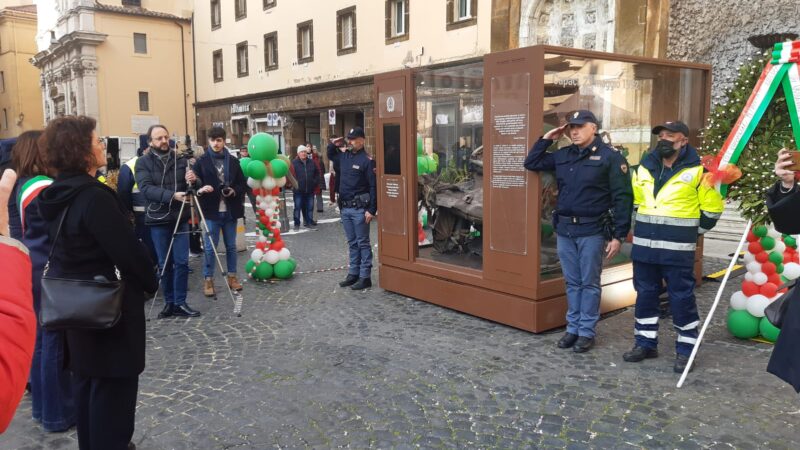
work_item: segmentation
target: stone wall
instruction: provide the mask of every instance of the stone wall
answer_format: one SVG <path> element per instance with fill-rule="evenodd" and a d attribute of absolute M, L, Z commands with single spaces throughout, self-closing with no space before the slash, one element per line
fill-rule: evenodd
<path fill-rule="evenodd" d="M 724 90 L 731 86 L 739 67 L 750 57 L 758 57 L 759 51 L 746 39 L 751 36 L 773 33 L 783 33 L 792 32 L 800 35 L 800 2 L 784 0 L 717 0 L 712 2 L 707 0 L 673 0 L 670 10 L 669 34 L 667 58 L 711 64 L 713 68 L 713 80 L 712 103 L 716 103 L 721 100 Z"/>

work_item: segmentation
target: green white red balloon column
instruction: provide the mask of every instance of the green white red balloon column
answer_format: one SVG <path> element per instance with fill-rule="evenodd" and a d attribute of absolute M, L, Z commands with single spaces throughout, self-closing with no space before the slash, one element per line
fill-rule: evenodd
<path fill-rule="evenodd" d="M 730 309 L 728 319 L 728 330 L 738 338 L 747 339 L 759 336 L 771 342 L 776 341 L 779 331 L 766 319 L 764 309 L 784 292 L 780 287 L 788 281 L 800 278 L 800 255 L 797 250 L 797 236 L 783 235 L 770 226 L 761 225 L 753 228 L 747 236 L 748 243 L 744 257 L 745 266 L 747 270 L 740 290 L 733 293 L 730 299 Z"/>
<path fill-rule="evenodd" d="M 296 263 L 281 237 L 280 231 L 281 225 L 279 219 L 280 205 L 278 200 L 281 188 L 285 186 L 289 167 L 287 158 L 277 153 L 278 143 L 270 134 L 258 133 L 250 138 L 248 145 L 249 158 L 241 158 L 240 163 L 247 180 L 248 186 L 252 188 L 256 199 L 257 219 L 256 226 L 257 242 L 245 267 L 248 276 L 259 281 L 265 281 L 272 278 L 287 279 L 292 276 L 296 267 Z"/>

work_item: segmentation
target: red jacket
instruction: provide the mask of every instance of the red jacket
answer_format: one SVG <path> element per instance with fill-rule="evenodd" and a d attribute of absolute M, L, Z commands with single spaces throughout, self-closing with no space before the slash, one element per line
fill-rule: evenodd
<path fill-rule="evenodd" d="M 0 271 L 0 331 L 0 393 L 0 434 L 5 431 L 14 415 L 17 406 L 23 395 L 31 364 L 35 340 L 36 324 L 32 298 L 31 264 L 27 249 L 16 240 L 0 236 L 0 260 L 2 264 Z"/>

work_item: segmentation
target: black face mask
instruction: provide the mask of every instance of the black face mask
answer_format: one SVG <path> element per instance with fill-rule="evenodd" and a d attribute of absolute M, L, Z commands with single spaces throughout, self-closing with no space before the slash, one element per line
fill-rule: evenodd
<path fill-rule="evenodd" d="M 656 144 L 655 151 L 658 156 L 663 159 L 667 159 L 673 156 L 677 151 L 673 146 L 675 144 L 671 141 L 662 139 Z"/>

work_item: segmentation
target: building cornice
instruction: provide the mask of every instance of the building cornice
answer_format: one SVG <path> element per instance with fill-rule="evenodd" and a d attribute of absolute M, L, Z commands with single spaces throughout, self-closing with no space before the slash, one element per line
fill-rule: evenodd
<path fill-rule="evenodd" d="M 31 63 L 40 69 L 47 63 L 61 56 L 68 51 L 73 48 L 80 45 L 86 45 L 97 46 L 106 40 L 108 34 L 86 31 L 75 31 L 61 37 L 46 50 L 39 52 L 31 59 Z"/>
<path fill-rule="evenodd" d="M 7 21 L 26 21 L 35 23 L 37 21 L 37 17 L 36 13 L 33 13 L 9 8 L 0 9 L 0 22 Z"/>
<path fill-rule="evenodd" d="M 191 23 L 191 18 L 186 18 L 171 14 L 154 11 L 139 7 L 126 6 L 108 5 L 96 2 L 94 6 L 89 7 L 85 6 L 78 7 L 77 9 L 85 9 L 99 12 L 123 15 L 132 16 L 143 17 L 173 21 L 179 21 L 187 23 Z"/>

